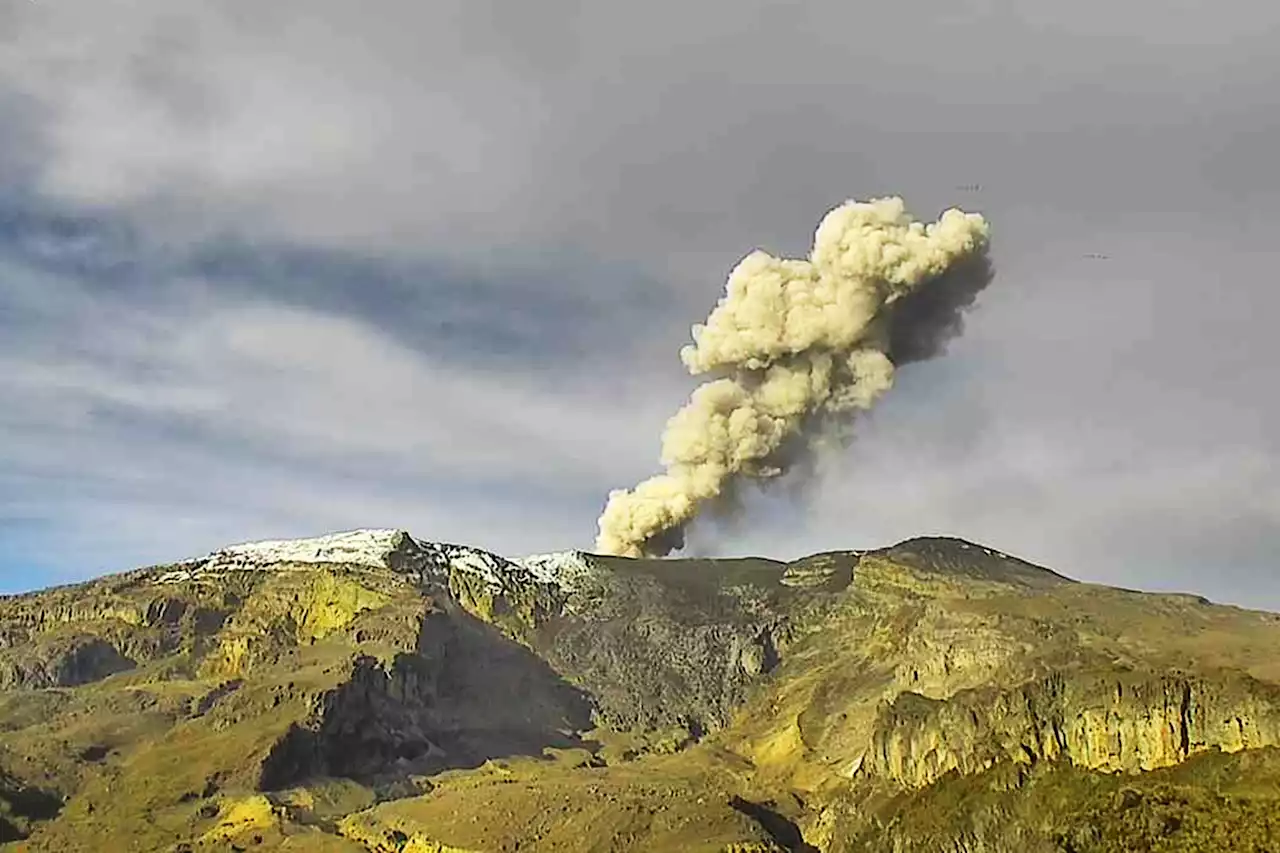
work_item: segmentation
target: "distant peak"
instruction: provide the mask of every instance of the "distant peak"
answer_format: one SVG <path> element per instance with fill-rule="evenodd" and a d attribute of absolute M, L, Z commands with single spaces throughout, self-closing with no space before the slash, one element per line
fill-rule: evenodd
<path fill-rule="evenodd" d="M 958 549 L 962 551 L 973 549 L 989 555 L 1009 559 L 1020 559 L 985 545 L 960 538 L 951 536 L 920 536 L 907 539 L 890 546 L 888 550 L 916 547 L 926 547 L 946 549 Z"/>
<path fill-rule="evenodd" d="M 922 570 L 962 575 L 982 579 L 1031 584 L 1036 586 L 1074 582 L 1072 580 L 1051 570 L 987 546 L 955 537 L 941 536 L 923 536 L 905 540 L 887 548 L 872 552 L 886 557 L 896 562 Z"/>

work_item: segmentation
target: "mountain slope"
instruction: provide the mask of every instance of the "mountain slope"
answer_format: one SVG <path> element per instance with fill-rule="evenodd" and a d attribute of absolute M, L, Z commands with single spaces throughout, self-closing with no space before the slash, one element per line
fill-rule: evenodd
<path fill-rule="evenodd" d="M 203 558 L 0 600 L 0 838 L 23 850 L 823 850 L 1015 850 L 1224 849 L 1276 849 L 1280 840 L 1280 685 L 1280 616 L 1216 606 L 1190 596 L 1144 594 L 1083 584 L 988 548 L 952 539 L 915 539 L 878 551 L 824 553 L 790 563 L 761 560 L 628 560 L 571 552 L 510 560 L 474 548 L 418 541 L 403 531 L 386 530 L 232 547 Z M 1234 824 L 1230 848 L 1214 835 Z"/>

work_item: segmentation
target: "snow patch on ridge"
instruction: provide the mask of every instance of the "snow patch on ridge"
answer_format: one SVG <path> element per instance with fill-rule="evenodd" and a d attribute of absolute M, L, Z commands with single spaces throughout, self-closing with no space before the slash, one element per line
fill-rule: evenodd
<path fill-rule="evenodd" d="M 340 564 L 364 566 L 375 568 L 392 568 L 393 556 L 418 550 L 416 541 L 405 531 L 396 529 L 359 529 L 306 538 L 248 542 L 221 548 L 204 557 L 185 560 L 176 564 L 176 568 L 161 575 L 155 580 L 160 583 L 183 582 L 208 572 L 276 570 L 280 564 L 294 563 L 311 564 Z"/>
<path fill-rule="evenodd" d="M 267 564 L 285 562 L 318 563 L 339 563 L 384 568 L 389 566 L 389 556 L 414 541 L 405 531 L 394 529 L 362 529 L 310 538 L 251 542 L 225 548 L 210 554 L 210 559 L 219 563 Z"/>
<path fill-rule="evenodd" d="M 556 585 L 567 591 L 573 591 L 576 581 L 591 574 L 596 569 L 587 553 L 576 550 L 530 555 L 512 561 L 525 568 L 537 581 Z"/>
<path fill-rule="evenodd" d="M 481 549 L 452 544 L 420 541 L 401 529 L 359 529 L 307 538 L 248 542 L 219 549 L 204 557 L 182 561 L 154 579 L 158 583 L 177 583 L 191 580 L 198 576 L 237 571 L 279 571 L 288 564 L 335 564 L 414 572 L 443 582 L 453 571 L 480 578 L 489 589 L 499 592 L 524 584 L 554 585 L 567 592 L 572 591 L 577 580 L 591 573 L 594 568 L 589 555 L 579 551 L 566 551 L 509 559 Z"/>
<path fill-rule="evenodd" d="M 506 588 L 507 584 L 506 578 L 514 567 L 509 561 L 493 553 L 469 547 L 442 543 L 416 542 L 418 546 L 426 557 L 429 565 L 444 579 L 450 570 L 479 577 L 487 586 L 495 591 L 500 591 Z"/>

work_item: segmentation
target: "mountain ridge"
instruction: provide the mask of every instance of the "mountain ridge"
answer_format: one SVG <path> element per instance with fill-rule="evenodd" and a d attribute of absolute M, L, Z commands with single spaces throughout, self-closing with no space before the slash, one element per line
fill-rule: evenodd
<path fill-rule="evenodd" d="M 474 547 L 421 541 L 402 529 L 365 529 L 303 539 L 242 543 L 200 557 L 0 599 L 0 836 L 27 850 L 71 850 L 322 849 L 359 851 L 664 849 L 683 850 L 1104 850 L 1137 813 L 1165 814 L 1172 795 L 1191 803 L 1200 823 L 1152 824 L 1151 843 L 1211 835 L 1227 818 L 1280 804 L 1280 659 L 1280 615 L 1217 606 L 1185 595 L 1139 593 L 1082 583 L 989 547 L 949 537 L 917 537 L 880 549 L 824 552 L 800 559 L 642 560 L 568 551 L 509 559 Z M 976 798 L 985 804 L 940 824 L 926 816 Z M 1212 786 L 1176 775 L 1182 766 L 1212 767 Z M 1280 829 L 1259 818 L 1258 833 Z"/>
<path fill-rule="evenodd" d="M 631 561 L 648 564 L 651 560 L 605 555 L 582 549 L 505 556 L 486 549 L 454 543 L 421 539 L 403 528 L 358 528 L 307 537 L 279 540 L 253 540 L 213 550 L 206 555 L 157 564 L 131 571 L 147 571 L 170 566 L 176 573 L 193 566 L 219 569 L 277 565 L 295 562 L 313 564 L 353 564 L 398 570 L 416 557 L 443 563 L 471 554 L 483 563 L 495 559 L 541 574 L 544 581 L 555 582 L 554 575 L 565 567 L 581 573 L 588 562 Z M 755 562 L 783 566 L 809 561 L 829 555 L 862 555 L 881 553 L 917 556 L 916 566 L 941 571 L 949 569 L 972 571 L 973 561 L 955 560 L 956 553 L 977 551 L 1004 565 L 1021 567 L 1027 574 L 1038 574 L 1071 580 L 1049 569 L 976 542 L 950 536 L 928 535 L 912 537 L 882 548 L 823 551 L 792 560 L 756 556 L 717 558 L 662 558 L 662 564 L 681 568 Z M 17 597 L 41 591 L 0 595 L 0 599 Z M 58 585 L 73 588 L 79 583 Z"/>

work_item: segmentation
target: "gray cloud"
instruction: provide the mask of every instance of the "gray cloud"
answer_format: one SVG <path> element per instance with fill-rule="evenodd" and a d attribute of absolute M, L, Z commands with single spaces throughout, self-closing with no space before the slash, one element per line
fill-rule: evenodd
<path fill-rule="evenodd" d="M 164 293 L 128 294 L 94 289 L 93 283 L 9 264 L 0 266 L 4 335 L 0 346 L 0 517 L 9 522 L 8 544 L 31 539 L 16 523 L 53 532 L 36 563 L 63 549 L 82 571 L 136 556 L 167 560 L 217 543 L 214 531 L 235 539 L 285 528 L 300 536 L 310 528 L 394 524 L 513 549 L 590 543 L 591 530 L 573 516 L 596 512 L 600 483 L 634 475 L 644 441 L 667 416 L 660 383 L 609 383 L 587 370 L 560 369 L 557 389 L 533 374 L 439 362 L 358 319 L 221 290 L 202 280 L 172 280 Z M 0 570 L 8 571 L 18 557 L 6 552 Z"/>
<path fill-rule="evenodd" d="M 784 12 L 759 1 L 724 9 L 659 3 L 636 9 L 551 2 L 527 10 L 481 3 L 396 4 L 378 15 L 336 2 L 274 4 L 271 13 L 225 2 L 104 4 L 89 10 L 46 3 L 14 8 L 4 70 L 17 89 L 45 106 L 43 187 L 81 201 L 141 204 L 197 194 L 205 201 L 191 226 L 236 217 L 310 238 L 397 247 L 589 242 L 619 253 L 691 252 L 701 273 L 749 240 L 774 240 L 833 204 L 849 193 L 902 192 L 918 204 L 942 204 L 953 186 L 977 180 L 1023 205 L 1108 193 L 1110 211 L 1156 200 L 1185 205 L 1189 194 L 1251 187 L 1230 148 L 1262 153 L 1276 122 L 1251 106 L 1265 103 L 1277 14 L 1262 5 L 1155 15 L 1086 2 L 1063 12 L 1045 4 L 967 3 L 935 16 L 907 7 L 856 8 L 824 4 Z M 168 222 L 182 198 L 161 205 Z M 1244 124 L 1248 137 L 1223 131 Z"/>
<path fill-rule="evenodd" d="M 0 572 L 18 558 L 57 572 L 97 553 L 133 557 L 246 535 L 281 535 L 394 514 L 516 549 L 587 540 L 607 490 L 655 472 L 662 419 L 689 391 L 675 351 L 719 296 L 726 272 L 752 248 L 803 255 L 814 217 L 846 198 L 900 193 L 923 219 L 954 203 L 988 216 L 997 275 L 942 360 L 909 366 L 807 509 L 756 495 L 771 511 L 722 546 L 778 553 L 867 544 L 944 527 L 1095 580 L 1195 589 L 1230 600 L 1277 605 L 1277 387 L 1280 346 L 1273 333 L 1280 120 L 1272 106 L 1280 9 L 1255 1 L 1185 7 L 973 0 L 944 7 L 746 4 L 386 3 L 378 11 L 329 1 L 17 3 L 0 8 L 0 354 L 6 366 L 0 410 Z M 185 480 L 182 502 L 146 496 Z M 403 474 L 395 487 L 380 483 L 390 465 Z"/>
<path fill-rule="evenodd" d="M 43 281 L 43 287 L 64 289 L 50 311 L 18 310 L 13 322 L 18 330 L 0 354 L 0 383 L 19 423 L 56 414 L 80 427 L 104 413 L 123 410 L 309 459 L 359 457 L 481 476 L 494 472 L 531 478 L 601 473 L 587 439 L 612 450 L 638 438 L 636 410 L 646 405 L 635 389 L 574 386 L 571 372 L 560 375 L 570 381 L 552 393 L 525 377 L 482 370 L 443 369 L 358 320 L 262 301 L 228 301 L 199 282 L 187 282 L 163 303 L 136 305 L 89 293 L 69 294 L 67 281 Z"/>

